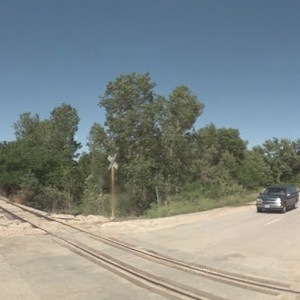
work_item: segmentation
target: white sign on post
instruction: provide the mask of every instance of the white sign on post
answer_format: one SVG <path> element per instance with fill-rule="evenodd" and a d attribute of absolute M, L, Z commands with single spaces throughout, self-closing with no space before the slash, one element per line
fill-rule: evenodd
<path fill-rule="evenodd" d="M 113 156 L 109 155 L 108 158 L 108 159 L 110 162 L 110 164 L 108 168 L 110 170 L 112 167 L 117 170 L 118 168 L 118 164 L 115 162 L 117 154 L 116 156 L 116 154 Z"/>

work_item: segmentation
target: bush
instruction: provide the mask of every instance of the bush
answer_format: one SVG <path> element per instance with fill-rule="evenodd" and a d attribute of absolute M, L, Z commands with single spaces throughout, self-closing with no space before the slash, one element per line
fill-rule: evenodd
<path fill-rule="evenodd" d="M 85 188 L 81 204 L 77 207 L 76 212 L 76 213 L 91 214 L 95 214 L 108 215 L 109 211 L 109 196 L 107 195 L 102 194 L 99 185 L 97 185 L 96 181 L 92 174 L 90 175 L 86 178 L 85 183 Z"/>

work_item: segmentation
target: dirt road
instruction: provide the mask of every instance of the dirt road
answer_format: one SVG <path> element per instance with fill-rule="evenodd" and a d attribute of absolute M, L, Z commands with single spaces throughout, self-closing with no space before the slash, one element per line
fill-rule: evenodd
<path fill-rule="evenodd" d="M 57 219 L 92 231 L 121 239 L 147 249 L 151 249 L 173 257 L 222 270 L 247 274 L 278 280 L 289 283 L 294 290 L 300 290 L 300 262 L 299 258 L 300 240 L 298 233 L 300 229 L 299 219 L 300 215 L 300 209 L 291 211 L 285 214 L 257 214 L 254 205 L 250 205 L 241 207 L 216 209 L 212 211 L 151 220 L 135 220 L 120 222 L 111 222 L 103 217 L 91 216 L 52 215 Z M 84 299 L 100 299 L 160 299 L 159 297 L 129 284 L 106 271 L 102 270 L 61 248 L 41 232 L 25 223 L 14 220 L 2 213 L 0 217 L 0 234 L 1 238 L 0 255 L 1 273 L 0 293 L 1 299 Z M 298 294 L 279 296 L 283 299 L 300 299 Z M 247 299 L 246 293 L 243 298 Z"/>

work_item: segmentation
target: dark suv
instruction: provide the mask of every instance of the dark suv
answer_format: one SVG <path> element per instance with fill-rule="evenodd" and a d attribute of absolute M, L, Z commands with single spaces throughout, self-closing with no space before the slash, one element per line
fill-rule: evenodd
<path fill-rule="evenodd" d="M 268 211 L 279 211 L 285 213 L 288 209 L 292 208 L 296 208 L 299 200 L 299 195 L 297 187 L 292 185 L 282 185 L 280 186 L 271 186 L 267 188 L 263 193 L 261 193 L 256 202 L 257 212 Z"/>

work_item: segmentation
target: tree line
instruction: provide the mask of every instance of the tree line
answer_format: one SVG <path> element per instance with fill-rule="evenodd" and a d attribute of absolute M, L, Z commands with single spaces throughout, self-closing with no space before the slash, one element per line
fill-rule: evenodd
<path fill-rule="evenodd" d="M 285 139 L 272 138 L 262 145 L 247 149 L 247 141 L 241 139 L 238 128 L 217 128 L 213 123 L 196 130 L 193 126 L 204 110 L 204 104 L 185 86 L 178 86 L 166 97 L 156 94 L 154 90 L 156 85 L 147 74 L 130 73 L 121 75 L 107 84 L 104 94 L 100 97 L 99 106 L 106 111 L 105 124 L 95 123 L 91 127 L 88 139 L 89 153 L 78 154 L 81 146 L 75 138 L 80 118 L 75 108 L 65 103 L 53 109 L 48 119 L 40 120 L 39 115 L 30 113 L 23 113 L 14 125 L 16 141 L 0 143 L 0 189 L 4 194 L 30 206 L 48 211 L 67 211 L 71 212 L 109 214 L 110 171 L 108 169 L 108 155 L 116 154 L 119 165 L 116 178 L 117 197 L 118 201 L 117 210 L 120 215 L 140 215 L 158 201 L 169 203 L 176 197 L 189 194 L 190 201 L 198 197 L 206 197 L 214 201 L 221 197 L 246 191 L 256 191 L 264 186 L 275 183 L 292 182 L 297 184 L 300 180 L 300 140 L 292 141 Z"/>

